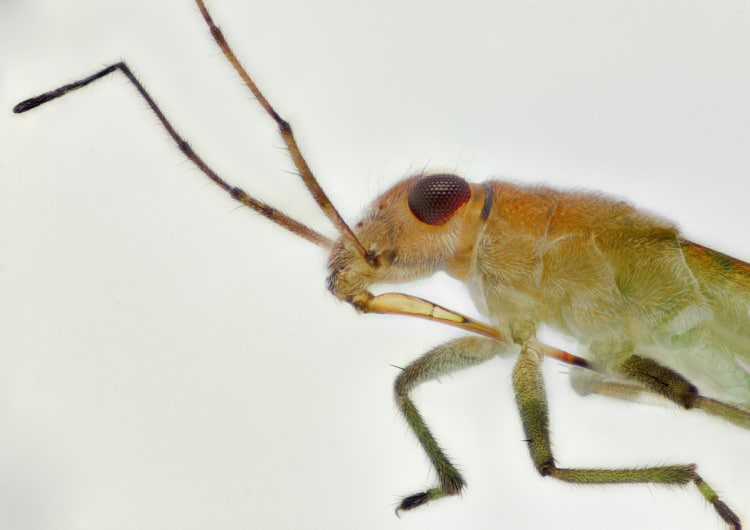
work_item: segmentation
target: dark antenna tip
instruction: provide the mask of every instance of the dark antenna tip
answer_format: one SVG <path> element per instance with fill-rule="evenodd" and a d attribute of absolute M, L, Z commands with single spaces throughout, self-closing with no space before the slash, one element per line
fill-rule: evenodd
<path fill-rule="evenodd" d="M 68 87 L 63 87 L 62 89 L 54 90 L 25 100 L 15 105 L 13 109 L 14 113 L 22 113 L 30 110 L 59 97 L 65 94 L 68 90 L 64 89 Z"/>
<path fill-rule="evenodd" d="M 23 101 L 19 103 L 13 107 L 13 113 L 22 113 L 32 109 L 46 102 L 47 98 L 41 96 L 37 96 Z"/>

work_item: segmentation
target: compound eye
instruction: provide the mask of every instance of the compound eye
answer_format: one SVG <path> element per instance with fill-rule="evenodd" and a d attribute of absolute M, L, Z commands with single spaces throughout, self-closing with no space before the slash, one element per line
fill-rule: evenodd
<path fill-rule="evenodd" d="M 425 177 L 417 181 L 409 192 L 408 203 L 410 210 L 420 221 L 433 226 L 440 226 L 447 222 L 471 197 L 470 185 L 463 179 L 455 175 L 449 174 L 437 174 Z"/>

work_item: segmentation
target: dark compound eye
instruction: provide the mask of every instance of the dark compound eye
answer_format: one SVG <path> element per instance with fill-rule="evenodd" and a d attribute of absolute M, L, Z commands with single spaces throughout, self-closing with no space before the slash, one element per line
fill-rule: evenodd
<path fill-rule="evenodd" d="M 471 196 L 470 186 L 465 180 L 455 175 L 447 174 L 437 174 L 422 178 L 416 182 L 409 193 L 408 204 L 411 211 L 420 221 L 433 226 L 439 226 L 447 222 Z"/>

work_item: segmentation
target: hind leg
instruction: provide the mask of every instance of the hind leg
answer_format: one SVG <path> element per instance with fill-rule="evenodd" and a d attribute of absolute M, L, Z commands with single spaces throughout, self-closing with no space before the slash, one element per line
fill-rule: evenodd
<path fill-rule="evenodd" d="M 661 365 L 653 360 L 633 355 L 624 362 L 619 374 L 620 378 L 616 380 L 611 376 L 587 370 L 575 369 L 571 377 L 571 382 L 576 392 L 582 395 L 597 394 L 628 401 L 645 402 L 654 401 L 654 397 L 662 398 L 686 408 L 700 410 L 707 414 L 717 417 L 746 429 L 750 429 L 750 410 L 740 405 L 727 403 L 701 395 L 697 388 L 679 373 Z"/>

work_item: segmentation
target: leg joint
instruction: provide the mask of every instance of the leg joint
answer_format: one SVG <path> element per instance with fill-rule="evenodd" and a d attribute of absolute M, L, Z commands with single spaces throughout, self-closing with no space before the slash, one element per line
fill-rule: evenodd
<path fill-rule="evenodd" d="M 537 470 L 539 474 L 543 477 L 550 476 L 554 474 L 557 468 L 553 460 L 551 459 L 537 465 Z"/>
<path fill-rule="evenodd" d="M 394 395 L 397 402 L 399 402 L 406 398 L 407 398 L 412 386 L 408 380 L 407 375 L 407 370 L 405 369 L 397 377 L 394 382 Z"/>

